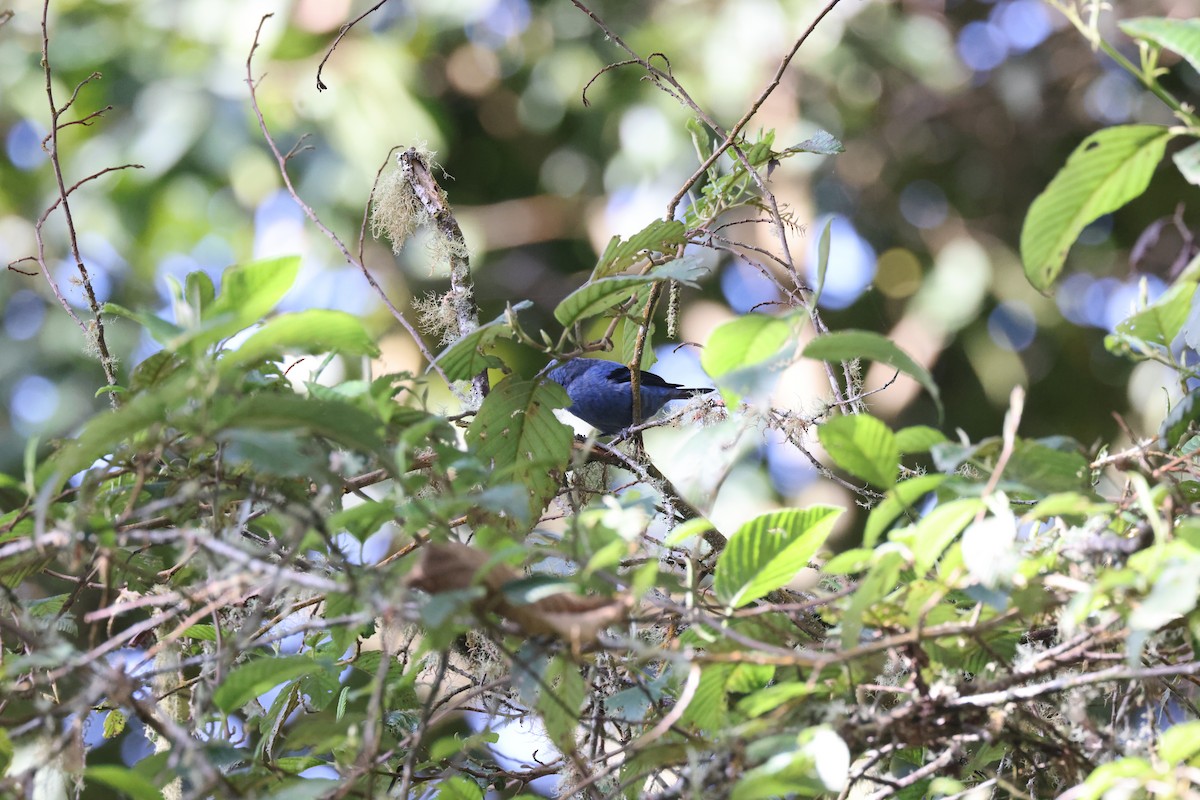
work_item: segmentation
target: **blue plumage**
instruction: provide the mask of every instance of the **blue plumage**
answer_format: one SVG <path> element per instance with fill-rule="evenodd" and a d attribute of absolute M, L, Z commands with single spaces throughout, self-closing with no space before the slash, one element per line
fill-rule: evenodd
<path fill-rule="evenodd" d="M 633 411 L 630 369 L 624 365 L 597 359 L 576 358 L 565 362 L 548 373 L 548 377 L 564 387 L 573 404 L 565 409 L 605 434 L 615 434 L 631 426 Z M 689 398 L 694 394 L 713 391 L 705 388 L 687 388 L 667 382 L 659 376 L 641 370 L 639 393 L 642 411 L 640 419 L 644 421 L 660 410 L 668 401 Z"/>

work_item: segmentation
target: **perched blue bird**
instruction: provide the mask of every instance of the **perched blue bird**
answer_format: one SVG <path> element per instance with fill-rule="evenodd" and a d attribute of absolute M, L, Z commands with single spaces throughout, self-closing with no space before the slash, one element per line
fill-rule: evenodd
<path fill-rule="evenodd" d="M 548 373 L 549 378 L 563 386 L 572 402 L 566 410 L 598 429 L 602 434 L 615 434 L 633 425 L 633 409 L 630 368 L 607 360 L 576 358 L 565 362 Z M 641 409 L 640 421 L 644 421 L 660 410 L 668 401 L 689 398 L 694 394 L 712 391 L 706 388 L 687 388 L 666 381 L 656 374 L 641 371 L 639 389 Z"/>

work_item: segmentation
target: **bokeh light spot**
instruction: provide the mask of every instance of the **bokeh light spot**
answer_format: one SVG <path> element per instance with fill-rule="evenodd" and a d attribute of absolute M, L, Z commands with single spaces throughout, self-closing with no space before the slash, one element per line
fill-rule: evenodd
<path fill-rule="evenodd" d="M 975 21 L 967 24 L 959 34 L 957 49 L 960 57 L 967 66 L 979 72 L 987 72 L 1000 65 L 1006 59 L 1008 50 L 1006 38 L 999 27 L 991 23 Z"/>
<path fill-rule="evenodd" d="M 1019 301 L 1005 301 L 996 306 L 989 315 L 987 324 L 989 335 L 996 344 L 1008 350 L 1019 352 L 1025 350 L 1033 342 L 1037 329 L 1036 320 L 1028 305 Z"/>
<path fill-rule="evenodd" d="M 1139 95 L 1141 91 L 1133 79 L 1122 72 L 1113 69 L 1105 72 L 1090 85 L 1084 97 L 1084 106 L 1092 118 L 1100 122 L 1110 124 L 1128 121 L 1133 116 Z"/>
<path fill-rule="evenodd" d="M 1021 52 L 1031 49 L 1046 39 L 1052 31 L 1052 22 L 1045 3 L 1040 0 L 1013 0 L 1015 1 L 997 5 L 992 14 L 992 20 L 1002 32 L 1011 50 Z"/>
<path fill-rule="evenodd" d="M 721 272 L 720 279 L 721 288 L 726 300 L 732 309 L 740 314 L 749 313 L 752 309 L 765 312 L 770 310 L 755 307 L 780 300 L 780 293 L 777 287 L 759 270 L 740 260 L 734 260 Z"/>
<path fill-rule="evenodd" d="M 905 248 L 891 248 L 878 258 L 875 285 L 882 293 L 891 298 L 900 299 L 908 297 L 915 293 L 920 286 L 922 274 L 921 266 L 915 254 Z"/>
<path fill-rule="evenodd" d="M 569 197 L 578 194 L 586 185 L 591 169 L 591 163 L 586 156 L 573 148 L 562 147 L 549 154 L 543 163 L 540 172 L 541 183 L 549 191 L 560 196 Z"/>
<path fill-rule="evenodd" d="M 6 153 L 11 163 L 19 169 L 26 171 L 34 169 L 47 159 L 47 154 L 41 149 L 41 142 L 45 133 L 37 124 L 30 120 L 21 119 L 10 128 L 6 137 Z"/>
<path fill-rule="evenodd" d="M 922 229 L 936 228 L 947 219 L 948 205 L 945 194 L 938 185 L 926 180 L 918 180 L 910 183 L 900 192 L 899 200 L 901 213 L 910 224 Z"/>
<path fill-rule="evenodd" d="M 474 43 L 468 43 L 456 49 L 450 56 L 446 64 L 446 75 L 449 82 L 457 91 L 468 96 L 481 97 L 496 85 L 500 76 L 500 64 L 496 54 L 490 49 Z"/>
<path fill-rule="evenodd" d="M 19 378 L 14 386 L 10 402 L 10 413 L 14 420 L 23 423 L 23 427 L 34 428 L 40 426 L 52 418 L 58 410 L 60 395 L 53 382 L 41 375 L 31 374 Z"/>
<path fill-rule="evenodd" d="M 16 292 L 9 300 L 5 308 L 4 319 L 5 332 L 12 340 L 21 341 L 30 339 L 40 330 L 45 317 L 45 301 L 33 291 L 23 289 Z"/>

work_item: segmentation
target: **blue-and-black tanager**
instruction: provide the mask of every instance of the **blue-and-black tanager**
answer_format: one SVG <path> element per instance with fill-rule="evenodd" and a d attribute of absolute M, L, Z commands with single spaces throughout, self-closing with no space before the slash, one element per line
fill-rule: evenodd
<path fill-rule="evenodd" d="M 602 434 L 614 434 L 633 426 L 631 372 L 627 366 L 600 359 L 574 358 L 549 371 L 548 377 L 563 386 L 572 403 L 566 410 L 599 430 Z M 640 421 L 645 421 L 671 400 L 690 398 L 693 394 L 713 391 L 706 388 L 687 388 L 671 383 L 652 373 L 641 371 L 639 389 L 641 409 Z"/>

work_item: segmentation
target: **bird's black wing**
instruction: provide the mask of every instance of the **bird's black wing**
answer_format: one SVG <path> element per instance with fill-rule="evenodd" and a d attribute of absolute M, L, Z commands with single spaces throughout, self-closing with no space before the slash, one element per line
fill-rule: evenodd
<path fill-rule="evenodd" d="M 644 371 L 640 371 L 640 385 L 672 390 L 678 397 L 686 399 L 689 395 L 696 393 L 705 393 L 713 391 L 713 389 L 704 387 L 685 387 L 680 384 L 672 383 L 667 381 L 657 374 Z M 620 384 L 629 384 L 631 380 L 631 373 L 628 367 L 623 365 L 617 365 L 605 376 L 607 380 Z"/>
<path fill-rule="evenodd" d="M 650 372 L 640 371 L 640 385 L 657 387 L 667 389 L 680 389 L 681 385 L 668 382 L 658 375 Z M 606 375 L 607 380 L 625 385 L 631 383 L 631 371 L 627 366 L 619 365 Z"/>

